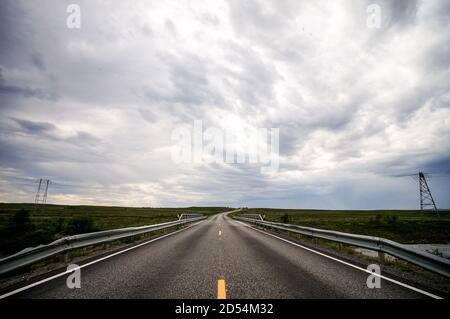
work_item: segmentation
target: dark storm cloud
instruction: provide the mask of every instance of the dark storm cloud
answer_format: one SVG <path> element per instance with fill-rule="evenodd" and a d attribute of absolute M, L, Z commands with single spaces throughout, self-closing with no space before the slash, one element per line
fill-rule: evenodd
<path fill-rule="evenodd" d="M 18 97 L 42 99 L 54 102 L 58 100 L 59 98 L 58 94 L 54 92 L 50 92 L 46 90 L 39 88 L 21 87 L 23 86 L 11 85 L 5 84 L 0 82 L 0 98 L 4 101 L 10 98 Z"/>
<path fill-rule="evenodd" d="M 440 157 L 436 158 L 431 161 L 425 163 L 420 167 L 419 168 L 425 172 L 430 173 L 435 173 L 439 175 L 441 174 L 450 176 L 450 155 L 446 154 Z"/>
<path fill-rule="evenodd" d="M 11 95 L 18 95 L 27 98 L 33 98 L 44 99 L 52 101 L 56 101 L 58 98 L 57 94 L 53 93 L 45 92 L 47 91 L 37 88 L 34 89 L 32 88 L 23 87 L 11 85 L 4 85 L 0 83 L 0 96 L 2 95 L 6 96 Z"/>
<path fill-rule="evenodd" d="M 19 124 L 21 129 L 26 132 L 32 134 L 39 134 L 46 133 L 48 132 L 56 129 L 56 126 L 50 123 L 44 122 L 36 122 L 20 119 L 12 119 L 18 124 Z"/>

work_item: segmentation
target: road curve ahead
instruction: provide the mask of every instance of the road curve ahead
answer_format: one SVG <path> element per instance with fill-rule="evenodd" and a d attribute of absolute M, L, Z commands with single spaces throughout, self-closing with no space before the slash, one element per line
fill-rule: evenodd
<path fill-rule="evenodd" d="M 81 289 L 69 289 L 66 284 L 67 274 L 11 295 L 10 298 L 218 298 L 236 299 L 243 298 L 430 298 L 425 293 L 382 279 L 381 288 L 368 289 L 366 282 L 369 274 L 343 262 L 336 260 L 254 229 L 223 214 L 218 214 L 184 230 L 81 268 Z"/>

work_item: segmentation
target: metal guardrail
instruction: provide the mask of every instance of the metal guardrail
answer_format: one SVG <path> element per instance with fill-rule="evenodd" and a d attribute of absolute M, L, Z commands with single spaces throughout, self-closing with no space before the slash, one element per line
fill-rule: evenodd
<path fill-rule="evenodd" d="M 183 213 L 181 214 L 177 214 L 178 220 L 182 220 L 186 219 L 197 218 L 203 216 L 202 214 L 196 213 Z"/>
<path fill-rule="evenodd" d="M 251 219 L 256 220 L 262 221 L 264 220 L 261 214 L 241 214 L 238 216 Z"/>
<path fill-rule="evenodd" d="M 71 236 L 62 238 L 46 245 L 41 245 L 34 248 L 28 248 L 6 258 L 0 259 L 0 276 L 12 271 L 38 262 L 68 251 L 89 246 L 113 241 L 124 238 L 143 234 L 154 231 L 168 228 L 202 220 L 208 217 L 198 216 L 197 217 L 187 218 L 182 220 L 138 227 L 132 227 L 108 230 Z"/>
<path fill-rule="evenodd" d="M 353 234 L 312 228 L 295 225 L 274 222 L 260 221 L 254 219 L 243 217 L 240 215 L 234 218 L 258 225 L 296 233 L 322 239 L 338 242 L 368 249 L 388 254 L 423 268 L 450 278 L 450 261 L 444 258 L 420 251 L 402 244 L 384 238 Z"/>

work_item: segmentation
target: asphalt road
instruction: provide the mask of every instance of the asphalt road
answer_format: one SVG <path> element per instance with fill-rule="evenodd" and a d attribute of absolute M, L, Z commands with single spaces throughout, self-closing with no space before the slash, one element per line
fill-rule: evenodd
<path fill-rule="evenodd" d="M 66 284 L 67 274 L 13 295 L 12 298 L 218 298 L 218 280 L 224 279 L 227 299 L 250 298 L 428 298 L 427 296 L 411 289 L 383 279 L 379 289 L 368 289 L 366 282 L 368 274 L 360 270 L 253 229 L 220 213 L 185 230 L 90 265 L 81 269 L 81 289 L 69 289 Z"/>

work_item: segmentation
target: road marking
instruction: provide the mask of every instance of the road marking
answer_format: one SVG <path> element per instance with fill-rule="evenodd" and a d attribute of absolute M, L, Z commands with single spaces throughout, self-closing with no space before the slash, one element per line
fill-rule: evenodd
<path fill-rule="evenodd" d="M 218 280 L 217 289 L 217 299 L 226 299 L 226 288 L 225 281 L 224 279 L 220 279 Z"/>
<path fill-rule="evenodd" d="M 184 231 L 202 222 L 201 220 L 200 222 L 190 225 L 187 227 L 170 233 L 156 238 L 129 248 L 120 251 L 106 256 L 90 262 L 82 265 L 76 269 L 81 269 L 97 263 L 123 253 L 137 248 L 159 240 L 176 234 L 180 232 Z M 68 271 L 67 270 L 63 272 L 47 278 L 41 280 L 29 285 L 25 286 L 4 294 L 0 295 L 0 299 L 3 299 L 29 289 L 37 286 L 52 280 L 73 272 L 73 269 Z"/>
<path fill-rule="evenodd" d="M 220 229 L 219 231 L 219 235 L 220 237 L 222 233 Z"/>
<path fill-rule="evenodd" d="M 233 220 L 245 226 L 269 236 L 273 237 L 288 243 L 306 250 L 322 256 L 362 271 L 381 278 L 385 280 L 422 294 L 435 299 L 445 299 L 441 297 L 420 289 L 403 283 L 385 276 L 376 274 L 366 269 L 352 264 L 331 256 L 325 254 L 304 246 L 267 232 L 260 230 L 249 225 L 236 220 Z"/>

